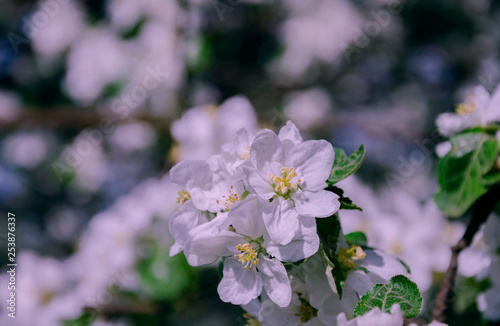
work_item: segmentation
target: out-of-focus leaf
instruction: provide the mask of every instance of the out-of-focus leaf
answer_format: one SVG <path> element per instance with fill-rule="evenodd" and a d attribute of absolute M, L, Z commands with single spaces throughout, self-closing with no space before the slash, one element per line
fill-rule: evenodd
<path fill-rule="evenodd" d="M 354 313 L 356 316 L 363 315 L 373 309 L 378 307 L 382 312 L 390 313 L 391 307 L 395 304 L 399 304 L 402 312 L 405 318 L 414 318 L 419 314 L 422 307 L 422 297 L 417 285 L 413 282 L 403 275 L 396 275 L 390 279 L 389 284 L 377 284 L 362 297 L 355 308 Z"/>
<path fill-rule="evenodd" d="M 455 291 L 456 295 L 456 299 L 454 301 L 454 308 L 457 313 L 461 314 L 465 313 L 470 310 L 473 310 L 476 306 L 476 300 L 478 295 L 488 289 L 491 285 L 490 281 L 486 279 L 479 281 L 472 277 L 468 278 L 465 278 L 459 282 L 457 286 Z"/>
<path fill-rule="evenodd" d="M 68 320 L 64 321 L 64 326 L 88 326 L 92 324 L 95 320 L 97 315 L 93 312 L 85 311 L 77 318 L 72 320 Z"/>
<path fill-rule="evenodd" d="M 440 161 L 438 165 L 438 173 L 439 189 L 435 196 L 435 200 L 440 210 L 450 217 L 457 217 L 463 215 L 472 204 L 481 196 L 487 192 L 488 188 L 484 177 L 492 168 L 497 156 L 498 150 L 498 141 L 493 137 L 487 134 L 478 132 L 472 132 L 458 135 L 451 138 L 452 150 L 444 157 Z"/>
<path fill-rule="evenodd" d="M 499 172 L 495 171 L 497 172 L 489 173 L 483 177 L 486 185 L 490 186 L 495 184 L 500 183 L 500 172 Z"/>
<path fill-rule="evenodd" d="M 187 262 L 184 255 L 177 255 L 169 258 L 168 251 L 156 245 L 152 250 L 151 255 L 138 264 L 138 269 L 142 285 L 154 298 L 164 300 L 175 299 L 188 289 L 193 282 L 195 275 L 192 268 Z"/>
<path fill-rule="evenodd" d="M 361 165 L 365 155 L 365 145 L 363 144 L 360 148 L 348 157 L 342 149 L 338 148 L 334 148 L 335 153 L 335 157 L 334 162 L 331 173 L 328 179 L 329 185 L 332 185 L 346 178 L 350 175 L 357 171 Z"/>

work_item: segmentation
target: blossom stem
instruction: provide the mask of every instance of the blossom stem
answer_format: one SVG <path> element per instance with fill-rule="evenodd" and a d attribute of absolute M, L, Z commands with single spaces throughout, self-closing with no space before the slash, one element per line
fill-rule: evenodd
<path fill-rule="evenodd" d="M 453 300 L 452 296 L 458 267 L 458 256 L 460 252 L 469 246 L 472 242 L 475 235 L 483 223 L 485 223 L 495 207 L 495 206 L 500 200 L 500 185 L 495 185 L 484 195 L 477 200 L 473 216 L 472 217 L 462 238 L 457 244 L 451 248 L 452 254 L 449 266 L 446 272 L 440 289 L 436 297 L 432 318 L 434 320 L 441 322 L 445 321 L 448 306 Z"/>

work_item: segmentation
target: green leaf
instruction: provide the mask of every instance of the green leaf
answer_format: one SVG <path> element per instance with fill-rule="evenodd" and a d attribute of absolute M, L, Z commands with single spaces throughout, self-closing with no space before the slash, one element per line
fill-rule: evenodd
<path fill-rule="evenodd" d="M 327 218 L 316 218 L 317 226 L 317 231 L 323 248 L 328 256 L 335 256 L 337 245 L 341 230 L 341 226 L 337 213 Z"/>
<path fill-rule="evenodd" d="M 342 266 L 338 260 L 336 253 L 337 245 L 341 231 L 341 225 L 337 214 L 327 218 L 317 218 L 317 228 L 321 246 L 321 252 L 326 265 L 327 265 L 327 276 L 330 280 L 330 274 L 332 277 L 340 299 L 342 297 L 343 287 L 346 279 L 348 271 L 342 269 Z"/>
<path fill-rule="evenodd" d="M 486 185 L 491 186 L 495 184 L 500 183 L 500 172 L 497 171 L 489 173 L 483 177 Z"/>
<path fill-rule="evenodd" d="M 346 197 L 342 197 L 344 198 L 339 198 L 340 205 L 340 209 L 351 210 L 357 210 L 362 211 L 362 208 L 352 203 L 352 200 Z"/>
<path fill-rule="evenodd" d="M 329 191 L 333 192 L 339 196 L 340 208 L 340 209 L 353 210 L 358 210 L 362 211 L 362 208 L 354 204 L 353 203 L 351 199 L 347 197 L 344 197 L 344 191 L 341 189 L 335 186 L 330 186 L 325 189 Z"/>
<path fill-rule="evenodd" d="M 379 307 L 383 312 L 390 313 L 391 307 L 395 304 L 399 304 L 402 312 L 405 318 L 414 318 L 419 314 L 422 307 L 422 297 L 417 285 L 413 282 L 403 275 L 396 275 L 390 279 L 389 283 L 385 285 L 380 283 L 376 285 L 362 297 L 355 308 L 354 313 L 356 316 L 363 315 L 373 309 Z"/>
<path fill-rule="evenodd" d="M 410 275 L 411 273 L 411 269 L 409 265 L 404 261 L 401 259 L 396 257 L 396 258 L 406 270 Z"/>
<path fill-rule="evenodd" d="M 456 292 L 456 298 L 453 305 L 456 312 L 460 314 L 466 313 L 467 311 L 474 310 L 476 306 L 476 300 L 478 295 L 486 290 L 492 286 L 488 278 L 480 281 L 478 281 L 473 277 L 469 278 L 464 278 L 457 284 L 455 292 Z"/>
<path fill-rule="evenodd" d="M 335 154 L 334 164 L 333 165 L 332 170 L 327 182 L 332 185 L 346 178 L 350 175 L 357 171 L 361 165 L 365 155 L 365 145 L 363 144 L 359 149 L 348 157 L 342 149 L 338 148 L 334 148 Z"/>
<path fill-rule="evenodd" d="M 96 315 L 94 311 L 84 311 L 80 316 L 75 319 L 71 320 L 65 320 L 64 322 L 64 326 L 88 326 L 92 324 L 96 319 Z"/>
<path fill-rule="evenodd" d="M 367 239 L 366 235 L 362 232 L 358 231 L 359 232 L 353 232 L 348 234 L 344 236 L 346 241 L 348 245 L 353 244 L 364 247 L 367 246 Z"/>
<path fill-rule="evenodd" d="M 183 294 L 194 282 L 195 274 L 191 266 L 188 264 L 184 255 L 178 255 L 170 257 L 166 249 L 157 245 L 152 247 L 148 257 L 139 262 L 137 267 L 143 288 L 155 299 L 165 300 L 174 299 Z"/>
<path fill-rule="evenodd" d="M 218 273 L 221 280 L 223 277 L 223 273 L 224 263 L 227 257 L 221 257 L 223 258 L 219 261 L 218 268 Z"/>
<path fill-rule="evenodd" d="M 452 150 L 438 162 L 438 175 L 439 189 L 435 196 L 435 200 L 440 210 L 450 217 L 457 217 L 463 215 L 472 204 L 481 196 L 488 191 L 487 182 L 484 177 L 492 168 L 497 156 L 498 150 L 498 142 L 495 138 L 483 133 L 477 132 L 472 132 L 458 135 L 451 138 Z"/>

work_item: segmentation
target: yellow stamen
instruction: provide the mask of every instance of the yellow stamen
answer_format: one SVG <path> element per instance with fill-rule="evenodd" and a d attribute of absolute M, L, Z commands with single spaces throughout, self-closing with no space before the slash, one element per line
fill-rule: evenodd
<path fill-rule="evenodd" d="M 474 96 L 470 95 L 469 95 L 464 103 L 459 104 L 456 108 L 455 111 L 458 115 L 464 115 L 472 113 L 475 111 L 476 107 L 474 99 Z"/>
<path fill-rule="evenodd" d="M 244 244 L 239 244 L 236 246 L 237 250 L 241 252 L 240 254 L 236 254 L 235 253 L 234 258 L 238 258 L 238 262 L 242 263 L 245 269 L 253 270 L 252 269 L 252 265 L 257 265 L 259 259 L 257 258 L 259 253 L 259 248 L 252 247 L 249 242 Z"/>
<path fill-rule="evenodd" d="M 294 167 L 288 168 L 284 166 L 281 170 L 282 175 L 278 177 L 270 174 L 268 177 L 269 180 L 273 182 L 273 187 L 275 191 L 278 195 L 285 196 L 292 192 L 296 192 L 301 182 L 301 179 L 296 179 L 297 175 Z"/>
<path fill-rule="evenodd" d="M 338 259 L 339 261 L 345 269 L 350 269 L 358 267 L 356 261 L 359 260 L 366 258 L 366 254 L 361 247 L 358 246 L 353 244 L 347 249 L 343 247 L 340 248 L 338 255 Z"/>
<path fill-rule="evenodd" d="M 179 197 L 177 199 L 177 203 L 181 204 L 182 205 L 191 198 L 190 194 L 187 191 L 183 190 L 178 192 Z"/>
<path fill-rule="evenodd" d="M 230 186 L 230 188 L 228 196 L 223 195 L 222 198 L 222 199 L 224 202 L 225 209 L 228 211 L 239 199 L 238 193 L 234 192 L 234 187 L 232 186 Z M 220 204 L 220 200 L 216 200 L 216 204 Z"/>
<path fill-rule="evenodd" d="M 243 313 L 243 319 L 244 317 L 246 322 L 245 326 L 260 326 L 262 325 L 254 316 L 249 313 L 245 313 L 244 315 Z"/>
<path fill-rule="evenodd" d="M 393 254 L 397 256 L 401 255 L 403 251 L 403 249 L 401 243 L 397 242 L 394 242 L 391 247 L 392 251 Z"/>
<path fill-rule="evenodd" d="M 247 147 L 240 156 L 241 159 L 248 159 L 250 156 L 250 149 L 252 148 L 248 147 Z"/>
<path fill-rule="evenodd" d="M 317 312 L 318 310 L 311 306 L 306 300 L 302 299 L 301 300 L 301 305 L 299 309 L 299 313 L 295 313 L 295 316 L 300 317 L 300 322 L 305 323 L 312 319 L 312 318 L 317 316 Z"/>

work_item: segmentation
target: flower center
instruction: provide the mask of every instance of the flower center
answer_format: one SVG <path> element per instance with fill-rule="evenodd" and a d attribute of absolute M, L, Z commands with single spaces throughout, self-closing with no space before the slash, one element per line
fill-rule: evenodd
<path fill-rule="evenodd" d="M 244 315 L 243 313 L 243 319 L 244 317 L 246 322 L 245 326 L 260 326 L 262 325 L 254 316 L 249 313 L 245 313 Z"/>
<path fill-rule="evenodd" d="M 273 182 L 272 186 L 277 194 L 282 196 L 286 196 L 291 193 L 297 191 L 302 180 L 297 178 L 297 174 L 294 167 L 288 168 L 284 166 L 281 170 L 281 176 L 276 176 L 269 174 L 268 179 Z"/>
<path fill-rule="evenodd" d="M 228 196 L 224 195 L 222 196 L 222 200 L 226 210 L 229 211 L 232 206 L 239 200 L 239 198 L 238 194 L 234 192 L 234 188 L 231 184 Z M 221 203 L 220 200 L 216 200 L 216 203 L 219 204 Z"/>
<path fill-rule="evenodd" d="M 300 322 L 305 323 L 312 319 L 312 318 L 317 316 L 317 314 L 318 310 L 311 306 L 308 301 L 300 297 L 301 305 L 299 309 L 299 313 L 295 313 L 295 316 L 300 317 Z"/>
<path fill-rule="evenodd" d="M 179 197 L 177 199 L 177 203 L 178 203 L 182 205 L 191 198 L 190 194 L 185 190 L 183 190 L 178 192 Z"/>
<path fill-rule="evenodd" d="M 257 265 L 259 259 L 257 258 L 260 250 L 260 246 L 253 246 L 249 243 L 244 243 L 246 244 L 239 244 L 236 246 L 237 250 L 241 252 L 240 254 L 236 254 L 235 253 L 234 258 L 238 258 L 238 262 L 241 262 L 244 267 L 244 269 L 247 269 L 252 270 L 252 265 Z"/>
<path fill-rule="evenodd" d="M 456 108 L 455 111 L 458 115 L 464 115 L 472 113 L 475 111 L 476 107 L 474 100 L 474 96 L 470 95 L 469 95 L 464 103 L 459 104 Z"/>
<path fill-rule="evenodd" d="M 366 258 L 366 254 L 361 247 L 353 244 L 347 249 L 343 247 L 340 248 L 338 255 L 338 259 L 339 261 L 345 269 L 350 269 L 358 267 L 356 261 L 359 260 Z"/>
<path fill-rule="evenodd" d="M 247 147 L 242 153 L 240 156 L 241 159 L 248 159 L 250 156 L 250 152 L 251 148 L 249 147 Z"/>

